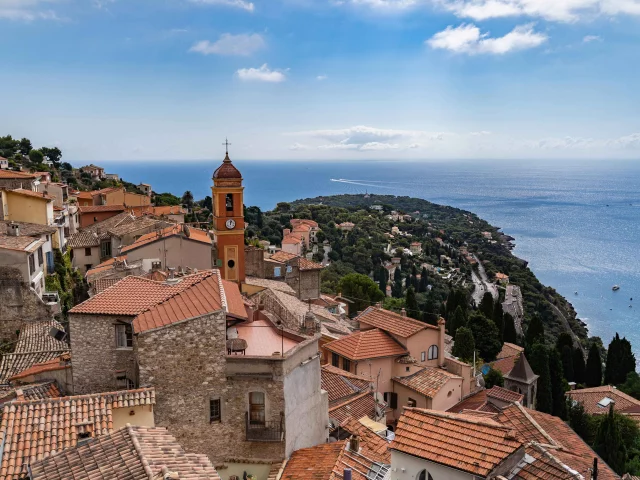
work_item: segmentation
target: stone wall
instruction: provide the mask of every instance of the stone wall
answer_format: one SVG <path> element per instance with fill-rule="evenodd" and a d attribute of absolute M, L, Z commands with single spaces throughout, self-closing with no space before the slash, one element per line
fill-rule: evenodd
<path fill-rule="evenodd" d="M 320 298 L 320 291 L 321 279 L 320 281 L 321 270 L 306 270 L 304 271 L 300 271 L 299 278 L 300 285 L 298 291 L 298 297 L 302 300 L 315 299 Z"/>
<path fill-rule="evenodd" d="M 279 421 L 284 411 L 284 397 L 282 377 L 268 373 L 274 371 L 266 365 L 265 373 L 252 376 L 245 370 L 243 375 L 226 375 L 226 316 L 224 312 L 216 312 L 138 335 L 137 346 L 141 386 L 152 385 L 156 388 L 157 400 L 155 411 L 156 424 L 167 428 L 189 452 L 206 453 L 214 463 L 246 459 L 271 461 L 284 459 L 284 442 L 247 442 L 245 436 L 245 416 L 248 409 L 249 391 L 262 391 L 266 396 L 266 420 Z M 221 399 L 221 422 L 210 423 L 209 403 L 213 399 Z"/>
<path fill-rule="evenodd" d="M 16 331 L 20 329 L 22 324 L 28 322 L 42 321 L 53 318 L 51 310 L 31 288 L 24 281 L 23 276 L 20 270 L 12 267 L 0 266 L 0 339 L 15 342 L 17 338 Z"/>
<path fill-rule="evenodd" d="M 136 384 L 137 374 L 134 349 L 116 349 L 115 325 L 120 322 L 132 322 L 132 317 L 126 317 L 103 315 L 69 314 L 69 329 L 72 357 L 74 388 L 75 394 L 84 394 L 93 392 L 110 391 L 122 388 L 116 377 L 124 375 Z"/>
<path fill-rule="evenodd" d="M 251 276 L 259 278 L 264 278 L 264 251 L 261 249 L 254 246 L 246 246 L 245 249 L 245 270 L 246 276 Z"/>

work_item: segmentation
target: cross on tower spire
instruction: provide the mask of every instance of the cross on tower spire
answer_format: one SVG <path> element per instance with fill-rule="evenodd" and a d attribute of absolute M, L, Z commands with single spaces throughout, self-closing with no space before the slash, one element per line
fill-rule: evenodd
<path fill-rule="evenodd" d="M 228 154 L 228 146 L 232 144 L 230 143 L 229 143 L 227 138 L 225 138 L 225 142 L 221 145 L 224 145 L 225 147 L 225 152 L 227 156 Z"/>

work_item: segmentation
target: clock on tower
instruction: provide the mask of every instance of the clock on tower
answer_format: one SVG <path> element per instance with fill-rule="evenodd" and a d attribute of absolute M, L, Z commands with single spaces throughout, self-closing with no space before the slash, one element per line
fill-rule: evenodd
<path fill-rule="evenodd" d="M 212 196 L 215 263 L 224 279 L 240 283 L 244 281 L 245 275 L 243 196 L 242 175 L 232 163 L 228 154 L 228 142 L 225 142 L 226 154 L 222 164 L 214 171 L 213 178 Z"/>

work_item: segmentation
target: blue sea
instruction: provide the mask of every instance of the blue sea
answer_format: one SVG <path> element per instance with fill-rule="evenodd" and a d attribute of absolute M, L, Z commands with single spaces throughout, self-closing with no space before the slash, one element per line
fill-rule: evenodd
<path fill-rule="evenodd" d="M 245 204 L 271 210 L 277 202 L 324 195 L 347 193 L 373 193 L 411 196 L 472 211 L 515 238 L 515 254 L 526 260 L 541 282 L 555 288 L 573 304 L 580 318 L 588 324 L 591 335 L 601 336 L 606 345 L 617 331 L 632 342 L 636 356 L 640 359 L 640 177 L 640 162 L 554 162 L 462 161 L 430 162 L 375 161 L 342 162 L 233 161 L 245 177 Z M 207 162 L 102 162 L 109 172 L 117 173 L 128 181 L 150 183 L 155 192 L 169 191 L 178 195 L 190 189 L 197 199 L 210 194 L 211 174 L 221 161 Z M 620 291 L 612 291 L 612 285 L 620 285 Z"/>

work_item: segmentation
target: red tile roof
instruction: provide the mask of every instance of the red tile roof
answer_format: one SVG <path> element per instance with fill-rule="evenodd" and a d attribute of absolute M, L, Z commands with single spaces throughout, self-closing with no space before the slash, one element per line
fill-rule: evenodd
<path fill-rule="evenodd" d="M 464 399 L 463 400 L 447 410 L 447 412 L 456 413 L 461 413 L 466 410 L 477 410 L 485 404 L 487 400 L 486 392 L 488 391 L 483 389 L 472 395 Z"/>
<path fill-rule="evenodd" d="M 232 164 L 228 154 L 227 154 L 224 159 L 222 164 L 215 170 L 213 175 L 213 179 L 242 179 L 242 176 L 238 169 Z"/>
<path fill-rule="evenodd" d="M 303 257 L 299 257 L 301 258 L 298 261 L 298 266 L 301 271 L 314 270 L 320 270 L 324 268 L 321 264 L 314 262 Z"/>
<path fill-rule="evenodd" d="M 121 212 L 125 211 L 125 207 L 122 205 L 96 205 L 92 206 L 79 206 L 78 210 L 81 215 L 84 214 L 102 212 Z"/>
<path fill-rule="evenodd" d="M 285 235 L 282 241 L 282 244 L 299 244 L 303 242 L 304 241 L 300 238 L 292 234 Z"/>
<path fill-rule="evenodd" d="M 515 432 L 510 428 L 503 427 L 491 419 L 486 419 L 460 414 L 447 413 L 407 407 L 399 420 L 395 433 L 395 438 L 390 445 L 391 449 L 475 475 L 485 477 L 495 468 L 522 446 L 522 442 L 515 438 Z"/>
<path fill-rule="evenodd" d="M 326 349 L 352 360 L 359 360 L 382 357 L 399 356 L 408 354 L 408 351 L 398 342 L 385 332 L 377 328 L 370 330 L 356 332 L 347 336 L 324 345 Z"/>
<path fill-rule="evenodd" d="M 382 462 L 388 464 L 391 462 L 391 454 L 389 450 L 389 442 L 358 421 L 358 420 L 350 416 L 340 424 L 340 428 L 348 432 L 352 435 L 356 435 L 360 437 L 361 441 L 361 453 L 365 456 Z"/>
<path fill-rule="evenodd" d="M 77 444 L 79 432 L 88 431 L 95 437 L 111 432 L 113 428 L 112 409 L 155 404 L 155 391 L 151 388 L 134 390 L 65 397 L 33 401 L 18 401 L 4 405 L 0 430 L 5 434 L 3 451 L 0 468 L 0 477 L 4 480 L 17 480 L 27 475 L 27 464 L 40 460 Z"/>
<path fill-rule="evenodd" d="M 490 398 L 494 398 L 502 401 L 511 403 L 514 402 L 522 402 L 524 395 L 498 386 L 495 386 L 490 389 L 486 391 L 486 396 Z"/>
<path fill-rule="evenodd" d="M 439 328 L 432 325 L 424 323 L 378 307 L 372 306 L 363 311 L 356 319 L 362 324 L 381 329 L 403 338 L 407 338 L 419 332 L 429 328 L 437 330 Z"/>
<path fill-rule="evenodd" d="M 0 179 L 16 179 L 35 180 L 36 176 L 32 174 L 28 173 L 20 172 L 11 170 L 1 169 L 0 172 Z"/>
<path fill-rule="evenodd" d="M 614 401 L 613 407 L 615 411 L 622 411 L 636 408 L 640 408 L 640 401 L 612 386 L 611 385 L 574 390 L 566 392 L 567 398 L 583 404 L 586 413 L 593 414 L 599 414 L 608 413 L 609 409 L 609 405 L 603 406 L 598 405 L 603 399 L 608 398 Z"/>
<path fill-rule="evenodd" d="M 360 393 L 365 390 L 371 390 L 371 382 L 355 375 L 330 365 L 323 365 L 321 371 L 321 388 L 328 392 L 328 397 L 330 404 Z"/>
<path fill-rule="evenodd" d="M 33 364 L 30 368 L 26 369 L 19 373 L 9 378 L 10 381 L 15 381 L 34 375 L 58 370 L 69 369 L 71 368 L 70 359 L 70 354 L 64 354 L 47 361 Z"/>
<path fill-rule="evenodd" d="M 505 342 L 503 345 L 502 349 L 497 356 L 495 361 L 491 363 L 491 367 L 499 371 L 504 375 L 509 374 L 513 368 L 520 354 L 524 352 L 524 348 L 511 343 Z"/>
<path fill-rule="evenodd" d="M 376 419 L 376 402 L 372 391 L 363 391 L 363 392 L 329 408 L 329 417 L 336 420 L 341 423 L 349 418 L 353 418 L 357 420 L 366 417 L 372 419 Z"/>
<path fill-rule="evenodd" d="M 297 255 L 280 250 L 269 257 L 270 260 L 272 260 L 283 263 L 286 263 L 291 260 L 298 257 Z"/>
<path fill-rule="evenodd" d="M 48 202 L 53 201 L 53 197 L 50 196 L 44 193 L 36 192 L 30 190 L 19 188 L 21 189 L 8 190 L 7 193 L 11 193 L 34 198 L 44 200 Z"/>
<path fill-rule="evenodd" d="M 174 478 L 171 473 L 177 474 L 181 480 L 219 480 L 219 476 L 209 459 L 204 455 L 187 453 L 177 441 L 165 428 L 132 426 L 128 425 L 115 432 L 101 436 L 83 445 L 60 452 L 32 465 L 32 480 L 144 480 L 166 478 Z"/>
<path fill-rule="evenodd" d="M 121 253 L 125 253 L 159 240 L 179 235 L 186 239 L 211 245 L 211 238 L 208 232 L 202 230 L 184 226 L 181 224 L 177 224 L 165 228 L 158 232 L 151 232 L 141 236 L 141 237 L 132 244 L 122 248 Z"/>
<path fill-rule="evenodd" d="M 57 398 L 61 396 L 61 393 L 56 382 L 52 380 L 49 381 L 24 385 L 19 385 L 0 390 L 0 405 L 10 401 L 41 400 L 51 398 Z"/>
<path fill-rule="evenodd" d="M 440 368 L 426 367 L 406 377 L 393 377 L 393 381 L 421 394 L 432 399 L 450 380 L 458 380 L 462 381 L 462 377 L 456 375 Z"/>

